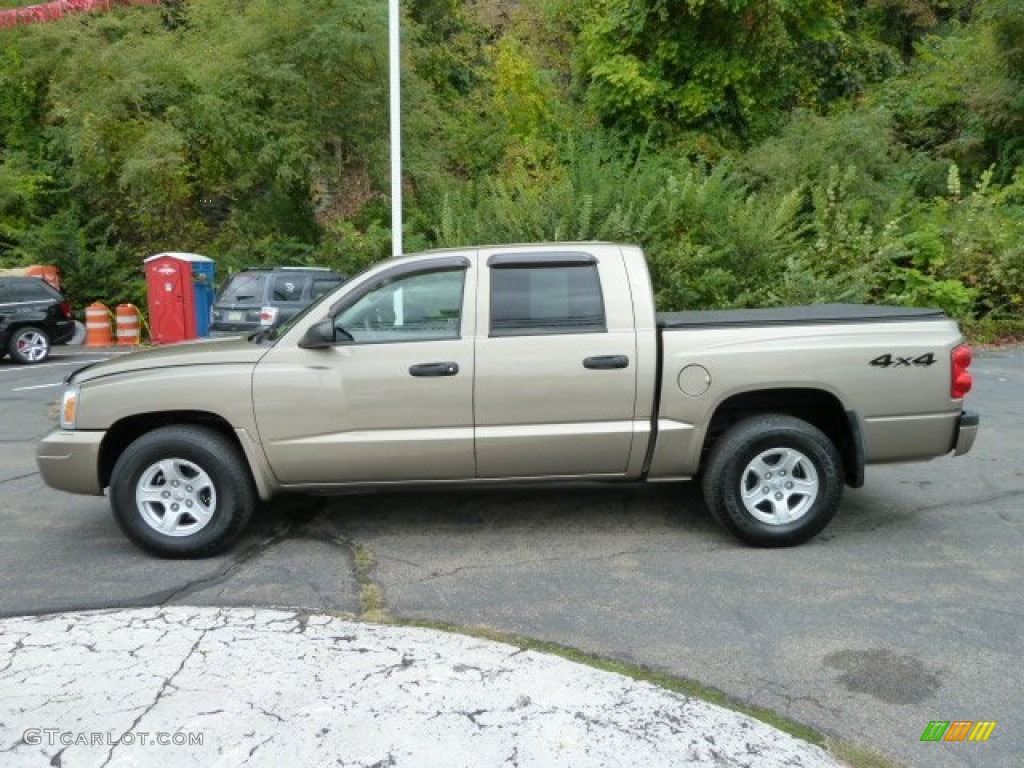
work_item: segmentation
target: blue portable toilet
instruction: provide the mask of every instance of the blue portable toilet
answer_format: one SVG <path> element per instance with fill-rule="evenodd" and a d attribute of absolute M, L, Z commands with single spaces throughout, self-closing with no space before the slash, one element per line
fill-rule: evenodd
<path fill-rule="evenodd" d="M 197 333 L 201 337 L 208 337 L 212 310 L 216 292 L 216 277 L 215 262 L 207 257 L 195 255 L 196 259 L 192 261 L 192 269 L 194 296 L 194 307 Z"/>

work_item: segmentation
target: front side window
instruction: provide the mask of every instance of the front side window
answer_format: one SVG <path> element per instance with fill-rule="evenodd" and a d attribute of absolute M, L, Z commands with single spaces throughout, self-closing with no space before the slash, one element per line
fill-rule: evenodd
<path fill-rule="evenodd" d="M 335 327 L 350 334 L 356 343 L 377 343 L 455 339 L 460 338 L 465 269 L 450 269 L 403 275 L 393 278 L 385 278 L 360 296 L 353 304 L 341 310 L 334 318 Z"/>
<path fill-rule="evenodd" d="M 606 324 L 600 283 L 596 263 L 493 266 L 491 272 L 491 336 L 532 335 L 606 332 Z"/>

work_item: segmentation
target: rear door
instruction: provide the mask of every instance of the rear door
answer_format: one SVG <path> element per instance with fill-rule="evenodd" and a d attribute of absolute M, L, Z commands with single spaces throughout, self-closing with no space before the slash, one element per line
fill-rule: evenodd
<path fill-rule="evenodd" d="M 0 277 L 0 346 L 0 354 L 6 353 L 7 332 L 12 318 L 20 306 L 20 301 L 15 297 L 14 281 Z"/>
<path fill-rule="evenodd" d="M 504 252 L 499 248 L 481 251 L 479 282 L 480 303 L 474 391 L 478 477 L 501 478 L 599 475 L 625 475 L 633 441 L 637 390 L 637 342 L 628 278 L 618 248 L 583 249 L 568 245 L 564 251 Z"/>

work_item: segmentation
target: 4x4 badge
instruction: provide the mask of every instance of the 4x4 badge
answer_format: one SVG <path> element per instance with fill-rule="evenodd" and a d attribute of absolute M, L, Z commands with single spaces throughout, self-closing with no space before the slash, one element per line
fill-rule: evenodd
<path fill-rule="evenodd" d="M 888 353 L 875 358 L 868 363 L 872 366 L 884 368 L 895 367 L 910 367 L 915 366 L 924 367 L 928 367 L 932 365 L 936 362 L 935 355 L 930 352 L 914 358 L 910 357 L 899 357 Z"/>

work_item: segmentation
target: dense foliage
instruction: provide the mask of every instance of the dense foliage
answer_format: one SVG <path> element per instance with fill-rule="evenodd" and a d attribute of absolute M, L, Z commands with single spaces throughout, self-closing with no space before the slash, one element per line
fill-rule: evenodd
<path fill-rule="evenodd" d="M 405 249 L 484 242 L 609 239 L 641 243 L 649 252 L 663 308 L 757 305 L 834 300 L 937 304 L 975 324 L 1020 323 L 1024 296 L 1024 0 L 520 0 L 406 0 L 403 22 Z M 221 272 L 260 263 L 324 264 L 351 270 L 389 255 L 386 4 L 375 0 L 169 0 L 160 7 L 137 7 L 0 31 L 0 265 L 56 263 L 78 307 L 96 298 L 142 302 L 141 259 L 160 250 L 191 250 L 215 257 Z"/>

